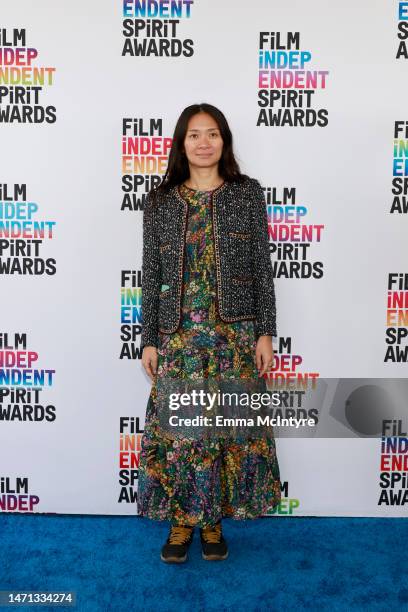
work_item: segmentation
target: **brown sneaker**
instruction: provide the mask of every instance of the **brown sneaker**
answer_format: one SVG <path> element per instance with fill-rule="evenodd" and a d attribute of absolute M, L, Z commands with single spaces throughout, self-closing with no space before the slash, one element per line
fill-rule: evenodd
<path fill-rule="evenodd" d="M 193 539 L 194 531 L 194 527 L 172 525 L 166 542 L 162 548 L 161 553 L 161 558 L 164 562 L 171 563 L 181 563 L 187 561 L 187 551 Z"/>
<path fill-rule="evenodd" d="M 202 557 L 206 560 L 225 560 L 228 556 L 228 551 L 227 544 L 222 534 L 221 520 L 213 527 L 200 528 L 200 536 L 202 548 Z"/>

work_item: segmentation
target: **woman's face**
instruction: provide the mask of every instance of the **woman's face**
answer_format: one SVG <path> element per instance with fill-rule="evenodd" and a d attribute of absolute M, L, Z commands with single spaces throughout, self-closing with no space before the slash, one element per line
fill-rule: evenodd
<path fill-rule="evenodd" d="M 201 167 L 211 167 L 218 164 L 222 154 L 223 142 L 217 123 L 208 113 L 200 112 L 191 117 L 188 124 L 186 135 L 184 141 L 184 148 L 190 166 Z"/>

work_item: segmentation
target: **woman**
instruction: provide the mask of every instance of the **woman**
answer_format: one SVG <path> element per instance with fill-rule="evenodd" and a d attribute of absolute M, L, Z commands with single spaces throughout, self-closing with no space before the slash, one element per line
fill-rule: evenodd
<path fill-rule="evenodd" d="M 225 428 L 217 434 L 216 428 L 170 426 L 169 393 L 177 388 L 221 389 L 226 384 L 245 389 L 266 388 L 263 375 L 273 364 L 272 336 L 276 334 L 275 295 L 268 240 L 266 207 L 262 189 L 258 181 L 241 174 L 233 153 L 231 132 L 223 113 L 214 106 L 202 103 L 187 107 L 178 118 L 166 173 L 159 187 L 148 194 L 143 219 L 142 339 L 142 364 L 153 383 L 148 403 L 139 466 L 138 511 L 140 515 L 170 522 L 170 533 L 161 551 L 161 559 L 166 562 L 184 562 L 193 537 L 195 526 L 199 527 L 203 558 L 207 560 L 226 559 L 228 551 L 221 525 L 221 518 L 255 519 L 280 502 L 280 477 L 273 432 L 257 438 L 232 428 Z M 209 406 L 192 407 L 189 403 L 183 414 L 208 415 Z M 212 413 L 222 411 L 217 403 Z"/>

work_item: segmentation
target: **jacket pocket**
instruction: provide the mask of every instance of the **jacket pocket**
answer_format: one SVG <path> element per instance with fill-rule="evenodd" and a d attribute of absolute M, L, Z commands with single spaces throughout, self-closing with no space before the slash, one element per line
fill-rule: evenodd
<path fill-rule="evenodd" d="M 253 276 L 245 274 L 234 274 L 231 276 L 230 299 L 229 306 L 232 312 L 236 313 L 237 316 L 241 316 L 246 319 L 250 319 L 255 317 L 254 302 L 254 295 Z"/>
<path fill-rule="evenodd" d="M 159 331 L 167 333 L 169 332 L 173 315 L 173 310 L 175 302 L 172 287 L 168 287 L 159 293 L 158 316 Z"/>
<path fill-rule="evenodd" d="M 229 265 L 231 272 L 231 276 L 237 277 L 250 274 L 251 270 L 251 247 L 252 243 L 251 238 L 251 233 L 238 230 L 232 230 L 228 232 L 228 239 L 226 243 L 227 244 Z"/>

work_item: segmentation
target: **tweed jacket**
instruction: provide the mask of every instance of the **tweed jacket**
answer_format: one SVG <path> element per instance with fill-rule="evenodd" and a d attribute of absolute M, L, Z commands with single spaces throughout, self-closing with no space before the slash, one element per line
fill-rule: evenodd
<path fill-rule="evenodd" d="M 219 317 L 226 323 L 253 319 L 256 339 L 261 335 L 276 335 L 276 311 L 273 273 L 269 250 L 267 215 L 264 193 L 258 180 L 248 177 L 242 183 L 226 181 L 212 192 L 210 201 L 216 273 L 216 306 Z M 152 191 L 147 194 L 143 217 L 142 305 L 142 320 L 141 349 L 146 345 L 158 347 L 158 332 L 170 334 L 177 330 L 181 321 L 182 285 L 184 266 L 184 252 L 187 223 L 188 205 L 175 185 L 165 194 L 157 192 L 157 206 L 153 205 Z"/>

